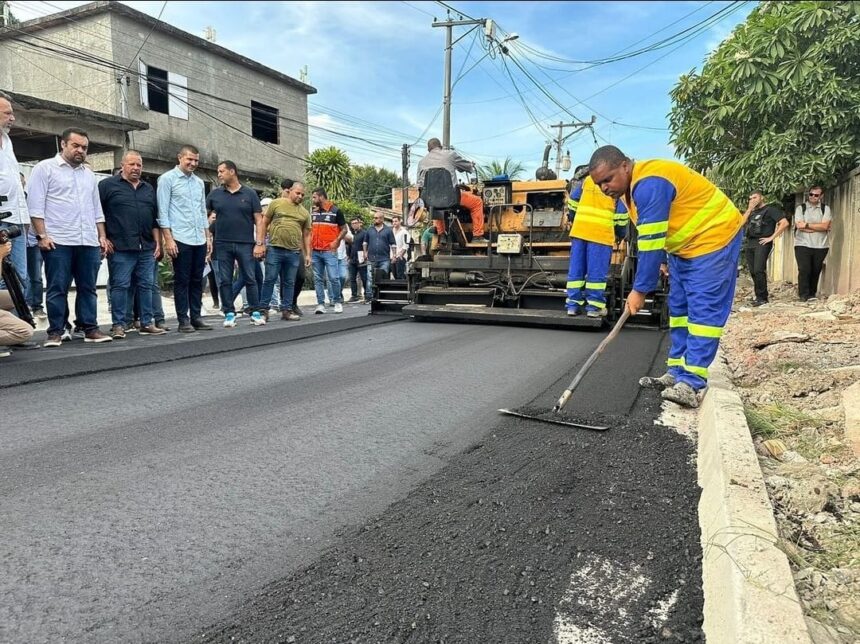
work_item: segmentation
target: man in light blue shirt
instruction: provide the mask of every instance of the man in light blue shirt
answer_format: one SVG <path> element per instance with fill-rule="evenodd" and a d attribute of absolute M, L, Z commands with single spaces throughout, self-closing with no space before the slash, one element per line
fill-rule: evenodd
<path fill-rule="evenodd" d="M 190 333 L 199 330 L 212 330 L 212 326 L 206 323 L 201 316 L 204 266 L 212 249 L 206 211 L 204 182 L 193 173 L 199 165 L 199 150 L 191 145 L 183 145 L 178 154 L 178 166 L 158 178 L 157 197 L 159 213 L 158 224 L 162 231 L 164 250 L 173 259 L 174 277 L 174 299 L 180 332 Z"/>

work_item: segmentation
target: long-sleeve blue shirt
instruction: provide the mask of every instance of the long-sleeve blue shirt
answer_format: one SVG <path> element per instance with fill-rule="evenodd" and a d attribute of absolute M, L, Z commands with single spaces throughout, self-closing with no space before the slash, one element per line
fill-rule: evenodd
<path fill-rule="evenodd" d="M 159 216 L 158 221 L 159 228 L 170 229 L 175 240 L 188 245 L 202 245 L 206 243 L 206 233 L 208 225 L 204 191 L 205 187 L 203 180 L 193 174 L 185 175 L 178 166 L 159 177 L 158 181 L 157 196 Z"/>
<path fill-rule="evenodd" d="M 638 182 L 632 192 L 632 197 L 638 216 L 636 225 L 638 233 L 638 263 L 633 288 L 639 292 L 646 293 L 654 290 L 658 284 L 660 264 L 666 262 L 665 244 L 668 228 L 668 222 L 671 205 L 676 196 L 675 187 L 667 180 L 661 177 L 647 177 Z"/>

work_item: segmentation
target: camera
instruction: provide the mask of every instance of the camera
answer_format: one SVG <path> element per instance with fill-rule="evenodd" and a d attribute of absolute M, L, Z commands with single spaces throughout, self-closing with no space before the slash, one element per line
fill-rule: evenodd
<path fill-rule="evenodd" d="M 10 224 L 0 230 L 0 243 L 5 243 L 14 238 L 18 237 L 22 234 L 22 230 L 20 226 L 12 224 Z M 0 212 L 0 221 L 11 216 L 12 212 Z M 0 196 L 0 207 L 7 199 L 7 197 Z"/>

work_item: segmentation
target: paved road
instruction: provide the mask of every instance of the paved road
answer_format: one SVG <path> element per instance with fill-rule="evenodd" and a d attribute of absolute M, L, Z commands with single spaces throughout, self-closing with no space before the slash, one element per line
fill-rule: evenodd
<path fill-rule="evenodd" d="M 266 586 L 311 570 L 327 552 L 338 551 L 369 518 L 381 517 L 453 467 L 501 427 L 522 434 L 529 429 L 501 420 L 493 410 L 552 398 L 602 337 L 591 333 L 396 322 L 292 342 L 127 369 L 35 383 L 0 390 L 2 421 L 0 449 L 0 641 L 162 641 L 198 638 L 213 625 L 252 619 L 241 609 Z M 608 352 L 604 374 L 585 383 L 579 403 L 584 414 L 626 414 L 632 407 L 631 373 L 647 370 L 657 351 L 657 334 L 631 331 L 626 341 Z M 547 602 L 545 620 L 553 621 L 555 601 Z M 269 628 L 250 640 L 275 637 Z M 612 453 L 611 437 L 598 442 Z M 547 443 L 548 457 L 560 447 Z"/>

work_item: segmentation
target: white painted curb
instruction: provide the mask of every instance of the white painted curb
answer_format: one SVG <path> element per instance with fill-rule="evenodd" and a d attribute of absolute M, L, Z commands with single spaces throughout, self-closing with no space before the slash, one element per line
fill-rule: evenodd
<path fill-rule="evenodd" d="M 703 551 L 704 631 L 708 644 L 811 644 L 787 558 L 777 546 L 777 528 L 739 395 L 732 388 L 720 354 L 710 367 L 711 379 L 699 415 L 698 438 L 698 479 L 702 492 L 699 504 L 699 518 Z"/>

